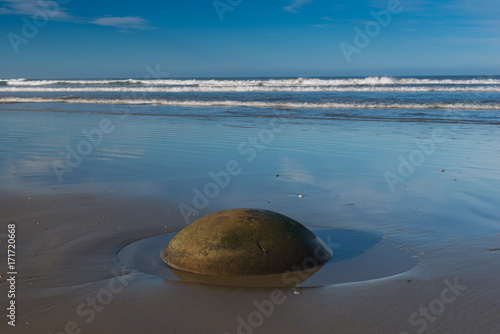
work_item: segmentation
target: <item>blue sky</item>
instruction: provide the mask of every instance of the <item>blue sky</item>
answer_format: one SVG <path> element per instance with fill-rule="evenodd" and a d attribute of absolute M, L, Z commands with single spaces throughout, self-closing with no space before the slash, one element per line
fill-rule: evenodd
<path fill-rule="evenodd" d="M 277 76 L 418 75 L 476 74 L 491 75 L 500 74 L 500 4 L 497 0 L 458 0 L 454 1 L 390 0 L 361 1 L 357 0 L 276 0 L 272 1 L 250 0 L 119 1 L 71 0 L 10 0 L 0 2 L 0 78 L 144 78 L 147 74 L 146 67 L 159 67 L 173 77 Z M 382 21 L 378 22 L 373 13 L 378 13 Z"/>

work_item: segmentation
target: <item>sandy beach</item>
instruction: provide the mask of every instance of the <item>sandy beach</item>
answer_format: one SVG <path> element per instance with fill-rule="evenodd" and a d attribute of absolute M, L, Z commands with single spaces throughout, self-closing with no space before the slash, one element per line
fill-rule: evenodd
<path fill-rule="evenodd" d="M 275 118 L 230 118 L 130 116 L 123 120 L 119 115 L 1 112 L 2 159 L 0 180 L 1 264 L 0 294 L 7 295 L 10 287 L 7 262 L 8 224 L 15 224 L 16 326 L 11 327 L 5 314 L 0 325 L 1 333 L 396 333 L 499 333 L 498 317 L 500 294 L 497 284 L 500 261 L 499 195 L 500 191 L 498 125 L 333 120 L 329 121 L 301 120 L 279 116 Z M 331 242 L 339 255 L 352 250 L 356 256 L 337 261 L 340 269 L 330 273 L 333 283 L 323 282 L 314 287 L 276 288 L 231 287 L 190 283 L 155 275 L 157 260 L 145 259 L 141 267 L 129 267 L 119 256 L 120 251 L 136 242 L 181 230 L 187 224 L 214 211 L 242 207 L 262 208 L 286 214 L 312 229 L 331 231 Z M 81 131 L 102 130 L 102 141 L 62 174 L 62 183 L 52 162 L 67 163 L 68 145 L 78 153 L 79 144 L 88 139 Z M 389 276 L 377 277 L 377 265 L 396 252 L 413 263 L 408 268 L 393 262 Z M 366 250 L 355 243 L 357 232 L 370 237 L 373 242 Z M 223 174 L 231 177 L 207 194 L 206 186 Z M 357 270 L 359 276 L 341 276 Z"/>
<path fill-rule="evenodd" d="M 224 0 L 200 1 L 140 1 L 0 0 L 0 331 L 4 334 L 500 334 L 500 6 L 498 1 L 414 1 L 410 0 L 326 1 L 304 0 L 262 1 Z"/>

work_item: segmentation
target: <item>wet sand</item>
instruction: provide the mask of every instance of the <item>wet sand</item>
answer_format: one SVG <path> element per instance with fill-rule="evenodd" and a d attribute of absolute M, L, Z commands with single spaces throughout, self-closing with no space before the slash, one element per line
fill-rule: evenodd
<path fill-rule="evenodd" d="M 498 126 L 335 121 L 324 124 L 288 120 L 278 133 L 267 120 L 220 120 L 181 118 L 130 117 L 123 121 L 108 115 L 116 128 L 59 183 L 50 163 L 63 160 L 68 145 L 75 148 L 85 138 L 80 131 L 97 127 L 103 115 L 72 115 L 72 123 L 57 113 L 28 118 L 2 113 L 0 121 L 2 148 L 0 208 L 2 233 L 7 233 L 7 224 L 16 222 L 17 312 L 16 327 L 8 326 L 4 316 L 0 326 L 1 333 L 161 333 L 305 333 L 494 333 L 500 331 L 498 320 L 500 291 L 497 286 L 500 257 L 500 236 Z M 391 276 L 311 287 L 285 288 L 253 288 L 217 286 L 175 281 L 124 264 L 117 254 L 130 243 L 183 229 L 187 222 L 212 212 L 234 207 L 255 207 L 281 212 L 314 229 L 337 229 L 366 233 L 379 238 L 377 244 L 342 262 L 368 275 L 377 268 L 377 263 L 355 262 L 384 242 L 417 262 L 413 268 Z M 424 161 L 407 176 L 399 175 L 400 155 L 409 160 L 412 153 L 420 148 L 414 141 L 441 139 L 430 155 L 423 151 Z M 211 198 L 195 198 L 214 178 L 210 175 L 223 175 L 229 161 L 237 161 L 242 170 Z M 392 192 L 386 178 L 386 171 L 400 176 Z M 2 300 L 6 299 L 8 287 L 5 274 L 0 280 Z M 180 203 L 195 209 L 188 217 L 179 210 Z M 0 262 L 3 274 L 7 264 L 3 253 Z M 253 142 L 261 133 L 267 140 Z M 3 250 L 6 238 L 0 238 Z M 342 247 L 348 240 L 336 242 Z M 441 129 L 439 137 L 431 135 Z"/>

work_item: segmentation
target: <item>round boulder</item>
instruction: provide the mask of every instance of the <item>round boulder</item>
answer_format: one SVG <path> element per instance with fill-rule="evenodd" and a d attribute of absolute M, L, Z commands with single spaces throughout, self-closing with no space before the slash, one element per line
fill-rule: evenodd
<path fill-rule="evenodd" d="M 222 277 L 235 277 L 279 274 L 289 271 L 297 271 L 309 269 L 321 265 L 331 258 L 332 252 L 314 233 L 298 222 L 286 216 L 271 211 L 256 209 L 232 209 L 211 214 L 196 221 L 182 230 L 174 237 L 163 251 L 161 257 L 166 264 L 173 269 L 195 274 Z"/>

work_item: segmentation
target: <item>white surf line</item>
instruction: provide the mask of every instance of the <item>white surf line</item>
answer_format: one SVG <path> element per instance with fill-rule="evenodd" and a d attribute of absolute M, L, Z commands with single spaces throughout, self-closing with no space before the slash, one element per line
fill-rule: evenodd
<path fill-rule="evenodd" d="M 33 86 L 11 87 L 8 86 L 0 87 L 0 92 L 147 92 L 155 93 L 170 92 L 174 93 L 179 92 L 185 93 L 190 92 L 288 92 L 390 92 L 469 92 L 500 92 L 500 86 L 490 87 L 486 86 L 472 87 L 411 87 L 401 86 L 397 87 L 393 86 L 387 87 L 361 87 L 353 86 L 335 87 L 313 86 L 302 87 L 298 86 L 260 87 L 262 86 L 242 86 L 229 87 L 225 86 L 198 86 L 194 87 L 190 86 L 174 87 L 163 86 L 143 87 L 84 87 L 37 87 Z"/>
<path fill-rule="evenodd" d="M 363 78 L 348 78 L 342 79 L 328 78 L 306 78 L 270 79 L 189 79 L 157 79 L 153 80 L 127 79 L 77 80 L 53 80 L 0 79 L 0 82 L 4 82 L 8 85 L 19 86 L 65 85 L 129 85 L 133 84 L 142 85 L 170 85 L 227 86 L 281 86 L 315 86 L 319 85 L 330 86 L 347 86 L 356 85 L 369 86 L 392 85 L 500 85 L 500 79 L 433 79 L 413 78 L 370 77 Z"/>
<path fill-rule="evenodd" d="M 320 103 L 298 102 L 277 102 L 243 101 L 228 100 L 220 101 L 183 101 L 156 99 L 150 99 L 146 100 L 142 99 L 131 100 L 125 99 L 96 99 L 72 98 L 33 98 L 12 97 L 8 98 L 0 98 L 0 103 L 6 104 L 11 103 L 59 103 L 82 104 L 119 104 L 142 105 L 158 105 L 175 106 L 198 107 L 245 107 L 268 108 L 307 109 L 389 109 L 442 110 L 500 110 L 500 104 L 443 103 L 365 103 L 340 103 L 332 102 Z"/>

